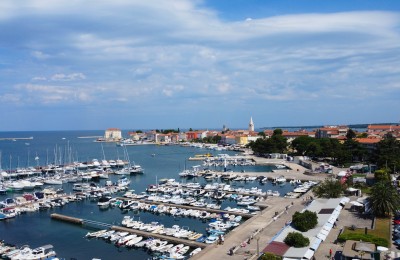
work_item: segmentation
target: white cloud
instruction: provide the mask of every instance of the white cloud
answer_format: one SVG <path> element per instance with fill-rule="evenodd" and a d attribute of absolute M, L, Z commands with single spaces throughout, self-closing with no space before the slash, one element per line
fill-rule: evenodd
<path fill-rule="evenodd" d="M 81 73 L 61 74 L 63 73 L 59 74 L 55 74 L 51 76 L 51 80 L 54 81 L 71 81 L 82 80 L 86 79 L 86 76 L 82 73 Z"/>
<path fill-rule="evenodd" d="M 48 55 L 40 51 L 33 51 L 32 50 L 31 55 L 34 57 L 40 60 L 49 58 L 51 56 L 49 55 Z"/>
<path fill-rule="evenodd" d="M 33 81 L 45 81 L 48 79 L 45 77 L 35 76 L 37 77 L 33 77 L 32 80 Z"/>
<path fill-rule="evenodd" d="M 184 90 L 184 86 L 178 85 L 176 86 L 168 86 L 162 90 L 162 92 L 165 96 L 170 97 L 177 93 L 178 92 L 180 92 Z"/>

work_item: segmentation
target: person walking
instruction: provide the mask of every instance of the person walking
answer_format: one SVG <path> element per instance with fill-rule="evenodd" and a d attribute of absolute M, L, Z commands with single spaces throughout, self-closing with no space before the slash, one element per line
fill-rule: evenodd
<path fill-rule="evenodd" d="M 332 248 L 331 250 L 330 248 L 329 253 L 330 258 L 332 258 Z"/>

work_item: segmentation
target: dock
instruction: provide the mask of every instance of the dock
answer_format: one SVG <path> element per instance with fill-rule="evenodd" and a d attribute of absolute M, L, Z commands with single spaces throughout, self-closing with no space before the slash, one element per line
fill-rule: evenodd
<path fill-rule="evenodd" d="M 145 200 L 140 200 L 125 198 L 119 198 L 117 199 L 124 200 L 131 200 L 135 201 L 149 204 L 162 205 L 169 207 L 174 207 L 179 208 L 196 210 L 205 211 L 212 213 L 223 214 L 230 214 L 240 216 L 246 219 L 248 219 L 254 217 L 255 215 L 247 213 L 243 213 L 230 211 L 215 209 L 206 208 L 202 207 L 198 207 L 186 205 L 176 204 L 172 204 L 161 202 Z"/>
<path fill-rule="evenodd" d="M 128 232 L 140 236 L 148 238 L 152 237 L 153 238 L 168 241 L 175 244 L 183 244 L 189 246 L 193 248 L 197 248 L 199 247 L 203 249 L 207 246 L 207 244 L 194 241 L 190 240 L 173 237 L 159 234 L 155 234 L 150 232 L 139 230 L 118 226 L 114 226 L 104 223 L 96 222 L 89 220 L 82 219 L 64 215 L 55 213 L 51 214 L 51 218 L 57 220 L 69 223 L 80 225 L 85 225 L 85 223 L 90 223 L 88 224 L 94 223 L 98 224 L 103 228 L 108 228 L 117 231 L 124 232 Z"/>
<path fill-rule="evenodd" d="M 34 138 L 32 137 L 16 137 L 18 138 L 14 137 L 8 137 L 4 138 L 0 138 L 0 141 L 7 140 L 15 141 L 20 140 L 31 140 Z"/>

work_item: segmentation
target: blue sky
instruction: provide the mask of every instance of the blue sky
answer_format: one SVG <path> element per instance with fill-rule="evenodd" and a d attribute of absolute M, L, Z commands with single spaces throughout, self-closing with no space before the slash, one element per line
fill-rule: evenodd
<path fill-rule="evenodd" d="M 325 1 L 283 0 L 279 1 L 243 0 L 214 0 L 204 1 L 168 0 L 141 1 L 129 0 L 99 1 L 69 0 L 50 1 L 38 0 L 1 0 L 0 8 L 0 131 L 21 130 L 59 130 L 120 128 L 124 129 L 219 128 L 224 124 L 231 128 L 246 128 L 251 115 L 256 127 L 386 122 L 400 122 L 400 1 L 353 1 L 345 0 Z"/>

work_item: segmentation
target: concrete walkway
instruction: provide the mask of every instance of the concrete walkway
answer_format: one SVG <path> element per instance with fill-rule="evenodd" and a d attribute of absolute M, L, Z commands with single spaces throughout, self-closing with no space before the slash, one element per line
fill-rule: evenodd
<path fill-rule="evenodd" d="M 268 208 L 262 211 L 262 213 L 252 218 L 233 230 L 225 237 L 225 241 L 223 245 L 211 245 L 195 256 L 191 259 L 245 259 L 256 259 L 257 252 L 261 252 L 276 234 L 291 220 L 294 213 L 303 209 L 304 207 L 304 202 L 302 198 L 296 199 L 287 199 L 279 197 L 269 197 L 264 203 L 268 205 Z M 235 248 L 233 256 L 228 254 L 228 253 L 231 248 Z M 278 212 L 278 217 L 274 219 L 275 212 Z"/>

